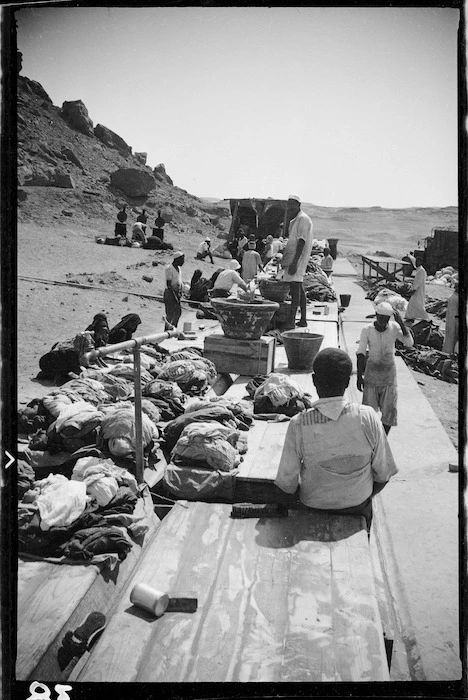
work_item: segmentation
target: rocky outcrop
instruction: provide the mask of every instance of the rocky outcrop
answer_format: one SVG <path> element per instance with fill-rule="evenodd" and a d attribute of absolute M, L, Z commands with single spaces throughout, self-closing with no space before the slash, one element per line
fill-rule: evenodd
<path fill-rule="evenodd" d="M 72 163 L 74 164 L 82 170 L 84 170 L 84 168 L 81 162 L 80 161 L 71 149 L 67 147 L 62 147 L 61 150 L 62 155 L 68 160 Z"/>
<path fill-rule="evenodd" d="M 147 159 L 147 153 L 145 152 L 135 152 L 134 155 L 138 162 L 143 165 L 146 165 Z"/>
<path fill-rule="evenodd" d="M 21 184 L 29 186 L 46 187 L 57 187 L 71 189 L 75 189 L 75 184 L 70 174 L 55 167 L 55 169 L 23 166 L 18 169 L 18 179 Z"/>
<path fill-rule="evenodd" d="M 133 197 L 147 196 L 150 191 L 154 189 L 156 182 L 152 174 L 146 171 L 135 168 L 121 168 L 111 174 L 110 180 L 112 187 L 119 189 L 128 196 Z"/>
<path fill-rule="evenodd" d="M 41 84 L 24 76 L 18 76 L 18 88 L 21 82 L 21 87 L 27 92 L 38 96 L 44 100 L 49 104 L 52 104 L 52 101 L 47 93 L 44 89 Z"/>
<path fill-rule="evenodd" d="M 94 135 L 103 143 L 109 147 L 119 151 L 122 155 L 126 156 L 132 154 L 132 148 L 117 134 L 108 128 L 98 123 L 94 129 Z"/>
<path fill-rule="evenodd" d="M 164 164 L 161 163 L 155 167 L 153 171 L 154 177 L 159 181 L 164 182 L 172 186 L 173 186 L 173 182 L 171 178 L 167 175 Z"/>
<path fill-rule="evenodd" d="M 83 102 L 80 99 L 75 101 L 65 101 L 62 106 L 61 115 L 66 122 L 74 129 L 88 136 L 93 136 L 93 123 L 89 116 L 87 109 Z"/>

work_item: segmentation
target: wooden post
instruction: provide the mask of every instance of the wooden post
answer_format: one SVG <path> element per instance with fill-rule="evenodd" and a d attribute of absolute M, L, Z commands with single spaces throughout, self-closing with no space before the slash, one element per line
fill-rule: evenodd
<path fill-rule="evenodd" d="M 288 236 L 286 236 L 287 232 L 287 218 L 288 208 L 288 204 L 286 201 L 284 218 L 283 225 L 283 237 L 284 239 Z"/>
<path fill-rule="evenodd" d="M 133 349 L 134 367 L 134 403 L 135 425 L 135 449 L 136 479 L 138 484 L 141 484 L 144 480 L 143 447 L 141 393 L 141 374 L 140 351 L 138 346 Z"/>

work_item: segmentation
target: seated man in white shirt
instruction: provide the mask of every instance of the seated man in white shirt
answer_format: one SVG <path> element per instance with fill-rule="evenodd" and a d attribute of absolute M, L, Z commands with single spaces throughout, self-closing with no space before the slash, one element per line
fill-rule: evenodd
<path fill-rule="evenodd" d="M 205 240 L 200 243 L 197 249 L 196 255 L 196 259 L 203 260 L 208 256 L 212 264 L 214 264 L 213 257 L 211 250 L 211 240 L 208 236 Z"/>
<path fill-rule="evenodd" d="M 247 291 L 248 287 L 238 272 L 241 267 L 240 263 L 234 259 L 229 262 L 229 267 L 222 271 L 217 277 L 210 295 L 212 298 L 219 297 L 228 297 L 231 293 L 233 286 L 237 284 L 243 291 Z"/>
<path fill-rule="evenodd" d="M 324 256 L 322 259 L 320 264 L 322 269 L 329 278 L 332 274 L 333 266 L 333 258 L 330 253 L 330 248 L 324 248 Z"/>
<path fill-rule="evenodd" d="M 311 409 L 302 412 L 292 418 L 288 427 L 275 484 L 286 493 L 293 494 L 299 485 L 299 501 L 308 508 L 341 514 L 356 514 L 365 516 L 369 532 L 372 518 L 372 497 L 381 491 L 397 470 L 382 424 L 373 408 L 348 401 L 344 396 L 352 371 L 352 364 L 349 357 L 343 350 L 328 348 L 318 353 L 313 363 L 313 381 L 319 397 Z"/>

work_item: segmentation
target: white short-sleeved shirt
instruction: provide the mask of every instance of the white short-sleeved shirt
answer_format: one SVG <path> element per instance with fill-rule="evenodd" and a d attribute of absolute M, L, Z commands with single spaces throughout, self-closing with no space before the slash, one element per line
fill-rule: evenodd
<path fill-rule="evenodd" d="M 180 291 L 182 284 L 182 279 L 181 268 L 177 269 L 171 264 L 165 265 L 165 273 L 166 285 L 167 287 L 167 282 L 171 282 L 171 286 L 176 292 Z"/>
<path fill-rule="evenodd" d="M 389 446 L 382 424 L 373 408 L 349 402 L 343 397 L 320 398 L 313 407 L 293 417 L 288 426 L 275 484 L 287 493 L 294 493 L 300 484 L 299 499 L 308 507 L 322 509 L 340 509 L 359 505 L 372 494 L 374 482 L 385 483 L 398 471 Z"/>
<path fill-rule="evenodd" d="M 234 284 L 244 285 L 244 282 L 236 270 L 226 269 L 221 272 L 217 277 L 214 284 L 214 289 L 220 289 L 230 291 Z"/>
<path fill-rule="evenodd" d="M 384 386 L 396 383 L 396 369 L 394 356 L 395 348 L 395 342 L 398 338 L 406 347 L 413 347 L 414 341 L 410 332 L 407 336 L 404 336 L 398 323 L 390 320 L 385 330 L 381 332 L 377 331 L 372 323 L 362 329 L 357 354 L 366 355 L 366 351 L 369 351 L 364 377 L 365 384 L 377 386 Z"/>
<path fill-rule="evenodd" d="M 283 254 L 282 264 L 284 268 L 284 281 L 302 281 L 307 268 L 307 265 L 313 245 L 313 225 L 309 216 L 300 210 L 296 217 L 289 223 L 289 236 Z M 293 260 L 298 243 L 301 238 L 305 241 L 304 247 L 298 261 L 296 273 L 293 275 L 289 274 L 287 270 Z"/>

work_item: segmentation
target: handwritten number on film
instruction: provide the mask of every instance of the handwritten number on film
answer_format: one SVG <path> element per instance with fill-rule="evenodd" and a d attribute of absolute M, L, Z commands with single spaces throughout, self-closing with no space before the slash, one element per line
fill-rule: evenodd
<path fill-rule="evenodd" d="M 51 690 L 43 683 L 34 681 L 29 688 L 30 694 L 26 700 L 51 700 Z M 68 685 L 64 685 L 56 684 L 54 688 L 57 695 L 57 700 L 71 700 L 67 692 L 72 690 L 72 686 Z"/>

